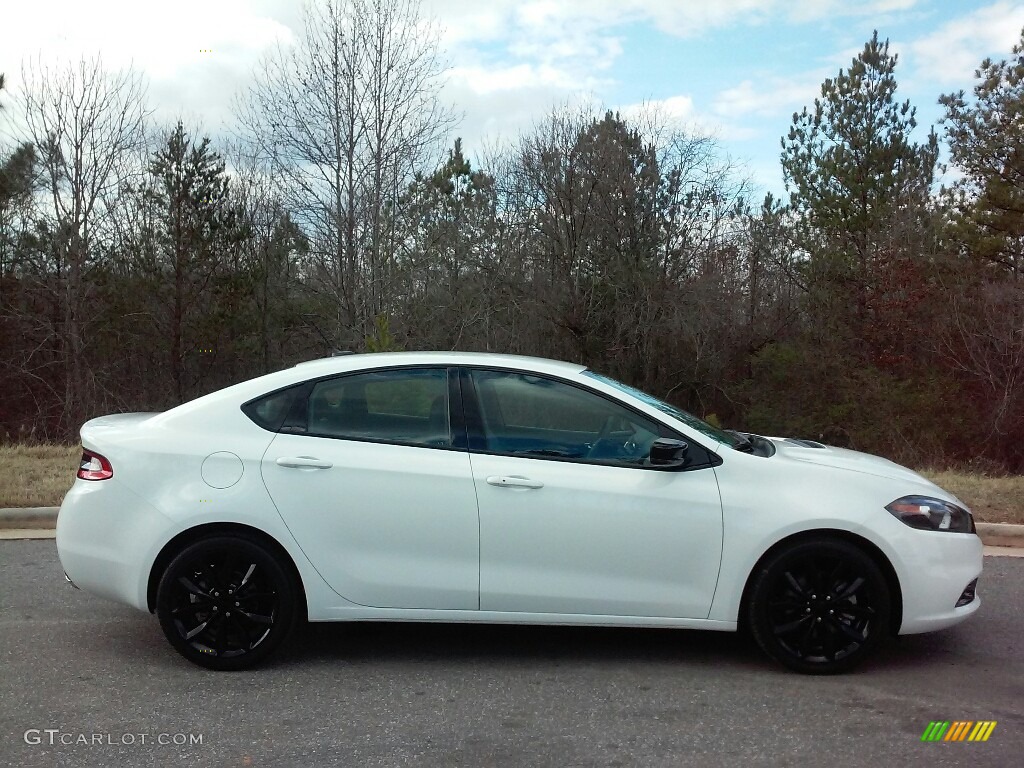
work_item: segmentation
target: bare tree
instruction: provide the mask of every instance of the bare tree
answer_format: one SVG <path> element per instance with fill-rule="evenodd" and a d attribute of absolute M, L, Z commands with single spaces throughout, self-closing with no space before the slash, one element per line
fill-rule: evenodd
<path fill-rule="evenodd" d="M 419 0 L 329 0 L 306 6 L 304 29 L 294 47 L 280 46 L 263 61 L 256 83 L 238 105 L 243 138 L 283 181 L 286 204 L 310 238 L 312 256 L 318 267 L 320 284 L 335 307 L 335 336 L 340 344 L 363 338 L 377 315 L 389 309 L 385 290 L 397 238 L 395 208 L 415 169 L 433 161 L 454 119 L 438 98 L 443 66 L 438 54 L 436 29 L 421 18 Z"/>
<path fill-rule="evenodd" d="M 1019 443 L 1021 426 L 1024 422 L 1024 295 L 1011 280 L 999 283 L 986 283 L 962 295 L 955 295 L 951 301 L 952 311 L 947 325 L 939 336 L 940 348 L 951 365 L 979 388 L 985 397 L 987 441 L 997 443 L 1001 440 L 1012 442 L 1013 453 L 1021 454 Z"/>
<path fill-rule="evenodd" d="M 246 147 L 235 145 L 228 150 L 229 165 L 233 168 L 232 193 L 248 236 L 243 243 L 243 270 L 251 277 L 251 299 L 256 316 L 257 350 L 260 373 L 268 373 L 286 360 L 295 360 L 309 346 L 303 338 L 311 329 L 305 328 L 300 320 L 307 245 L 306 239 L 282 201 L 280 194 L 280 179 L 266 171 Z"/>
<path fill-rule="evenodd" d="M 61 321 L 60 338 L 65 365 L 63 386 L 64 406 L 62 428 L 72 430 L 88 407 L 89 385 L 84 359 L 86 342 L 84 300 L 88 288 L 85 273 L 103 226 L 107 206 L 130 171 L 130 162 L 143 138 L 146 115 L 145 90 L 141 76 L 131 71 L 107 72 L 99 56 L 54 69 L 38 61 L 23 66 L 23 106 L 29 141 L 35 146 L 46 184 L 53 228 L 51 264 L 60 291 Z"/>
<path fill-rule="evenodd" d="M 557 108 L 520 141 L 514 161 L 499 180 L 502 216 L 515 219 L 515 229 L 530 233 L 531 242 L 524 255 L 530 265 L 521 283 L 528 289 L 522 300 L 531 316 L 550 324 L 536 339 L 547 354 L 578 359 L 657 390 L 680 389 L 693 396 L 725 363 L 721 327 L 731 325 L 723 310 L 737 303 L 731 299 L 743 290 L 737 247 L 746 185 L 733 164 L 721 158 L 712 139 L 686 131 L 647 111 L 636 120 L 585 106 Z M 693 365 L 685 371 L 664 361 L 678 359 L 683 344 Z"/>

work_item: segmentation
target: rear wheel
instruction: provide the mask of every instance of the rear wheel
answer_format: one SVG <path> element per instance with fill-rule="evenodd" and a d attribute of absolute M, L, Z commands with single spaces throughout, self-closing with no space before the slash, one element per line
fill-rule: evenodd
<path fill-rule="evenodd" d="M 172 560 L 163 574 L 157 592 L 156 609 L 163 631 L 174 648 L 191 662 L 216 670 L 235 670 L 249 667 L 263 660 L 283 642 L 294 626 L 297 615 L 297 589 L 284 564 L 261 544 L 243 536 L 225 535 L 203 539 L 187 547 Z"/>
<path fill-rule="evenodd" d="M 768 655 L 798 672 L 826 674 L 846 671 L 862 661 L 873 651 L 888 633 L 890 610 L 890 594 L 883 574 L 872 558 L 854 544 L 838 539 L 820 538 L 796 543 L 778 552 L 760 567 L 752 587 L 748 618 L 754 638 Z"/>

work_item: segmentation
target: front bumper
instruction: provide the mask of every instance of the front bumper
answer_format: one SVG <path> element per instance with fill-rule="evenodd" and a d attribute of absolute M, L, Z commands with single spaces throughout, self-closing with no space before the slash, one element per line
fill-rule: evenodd
<path fill-rule="evenodd" d="M 897 531 L 897 541 L 891 558 L 899 580 L 903 599 L 903 620 L 898 634 L 916 634 L 942 629 L 957 624 L 971 616 L 980 608 L 981 600 L 975 593 L 974 599 L 962 606 L 957 605 L 969 585 L 981 576 L 983 564 L 983 545 L 978 535 L 914 530 L 895 522 L 907 531 Z"/>

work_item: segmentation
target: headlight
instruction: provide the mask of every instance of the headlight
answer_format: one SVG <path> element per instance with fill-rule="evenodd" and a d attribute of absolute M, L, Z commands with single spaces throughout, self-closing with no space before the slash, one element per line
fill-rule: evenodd
<path fill-rule="evenodd" d="M 905 496 L 887 505 L 886 509 L 898 519 L 910 527 L 927 530 L 974 533 L 975 529 L 973 518 L 970 512 L 952 503 L 928 497 L 918 496 Z"/>

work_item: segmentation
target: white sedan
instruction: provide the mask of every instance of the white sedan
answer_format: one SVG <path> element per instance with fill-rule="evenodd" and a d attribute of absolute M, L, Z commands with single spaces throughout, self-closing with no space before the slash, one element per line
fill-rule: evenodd
<path fill-rule="evenodd" d="M 460 353 L 400 353 L 340 356 L 303 364 L 230 387 L 159 414 L 121 414 L 89 420 L 81 429 L 83 456 L 77 480 L 60 508 L 57 547 L 68 579 L 84 590 L 157 614 L 169 642 L 188 660 L 217 670 L 240 669 L 262 660 L 283 642 L 298 621 L 430 621 L 664 627 L 733 631 L 746 626 L 769 656 L 801 672 L 838 672 L 860 663 L 887 635 L 920 633 L 952 626 L 976 612 L 983 551 L 970 513 L 960 500 L 912 471 L 877 457 L 797 439 L 768 438 L 720 430 L 665 402 L 575 364 L 507 355 Z"/>

